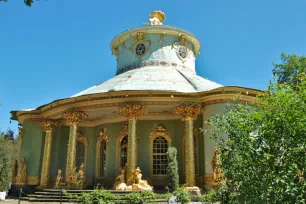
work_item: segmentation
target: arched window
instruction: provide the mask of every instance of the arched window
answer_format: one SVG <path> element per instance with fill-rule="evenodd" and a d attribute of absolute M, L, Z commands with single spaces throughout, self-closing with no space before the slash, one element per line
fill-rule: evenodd
<path fill-rule="evenodd" d="M 76 166 L 78 170 L 82 163 L 86 164 L 85 163 L 85 146 L 82 142 L 78 141 L 77 140 L 76 155 Z"/>
<path fill-rule="evenodd" d="M 104 140 L 101 141 L 100 152 L 100 176 L 105 177 L 106 167 L 106 141 Z"/>
<path fill-rule="evenodd" d="M 102 178 L 106 177 L 107 171 L 107 154 L 108 148 L 107 150 L 108 144 L 108 137 L 106 133 L 106 128 L 102 128 L 101 130 L 100 128 L 98 135 L 96 151 L 97 151 L 96 158 L 96 177 L 102 177 Z"/>
<path fill-rule="evenodd" d="M 166 139 L 162 136 L 157 136 L 153 141 L 153 175 L 166 175 L 167 173 L 168 160 L 167 155 L 168 143 Z"/>
<path fill-rule="evenodd" d="M 123 137 L 120 142 L 120 167 L 123 168 L 124 168 L 124 167 L 127 162 L 127 158 L 128 144 L 128 137 L 127 135 Z"/>
<path fill-rule="evenodd" d="M 82 131 L 79 130 L 77 133 L 77 137 L 76 154 L 76 166 L 78 170 L 82 163 L 84 164 L 86 170 L 86 161 L 87 151 L 88 141 L 86 137 L 84 137 Z"/>
<path fill-rule="evenodd" d="M 156 125 L 150 136 L 151 155 L 150 168 L 151 176 L 166 176 L 167 174 L 168 160 L 167 153 L 168 147 L 172 146 L 171 145 L 171 139 L 170 135 L 166 130 L 165 126 L 161 124 L 157 125 Z"/>

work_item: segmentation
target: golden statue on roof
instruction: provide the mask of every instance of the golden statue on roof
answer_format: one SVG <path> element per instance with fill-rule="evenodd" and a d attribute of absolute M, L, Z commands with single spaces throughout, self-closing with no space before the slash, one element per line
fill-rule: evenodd
<path fill-rule="evenodd" d="M 166 18 L 164 13 L 161 11 L 153 11 L 150 15 L 149 13 L 150 18 L 149 19 L 150 24 L 153 25 L 162 25 L 162 23 L 165 19 Z"/>

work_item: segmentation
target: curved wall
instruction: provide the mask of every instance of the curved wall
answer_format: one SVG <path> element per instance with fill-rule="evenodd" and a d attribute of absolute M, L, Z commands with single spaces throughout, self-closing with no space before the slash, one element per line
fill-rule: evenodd
<path fill-rule="evenodd" d="M 179 43 L 180 37 L 171 35 L 163 34 L 145 34 L 143 40 L 137 41 L 137 38 L 135 37 L 129 39 L 120 44 L 118 48 L 117 67 L 117 75 L 126 71 L 134 69 L 143 67 L 147 65 L 153 66 L 157 66 L 161 63 L 169 63 L 173 66 L 177 67 L 185 71 L 195 72 L 195 57 L 193 51 L 193 45 L 188 41 L 186 41 L 185 46 L 187 50 L 187 57 L 182 60 L 180 58 L 178 52 L 180 45 Z M 140 44 L 145 45 L 145 54 L 140 56 L 136 54 L 137 46 Z"/>

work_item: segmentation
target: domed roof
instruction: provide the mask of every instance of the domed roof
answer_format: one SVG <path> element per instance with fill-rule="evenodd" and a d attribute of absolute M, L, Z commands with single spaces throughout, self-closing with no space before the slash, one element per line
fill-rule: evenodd
<path fill-rule="evenodd" d="M 75 97 L 90 94 L 95 94 L 99 93 L 115 91 L 146 90 L 153 90 L 175 92 L 193 93 L 196 92 L 207 91 L 223 86 L 214 82 L 196 75 L 195 72 L 185 71 L 172 66 L 147 66 L 145 67 L 131 70 L 118 75 L 98 85 L 89 88 L 71 97 Z"/>
<path fill-rule="evenodd" d="M 105 82 L 83 91 L 71 97 L 75 97 L 84 95 L 118 91 L 134 91 L 145 90 L 190 93 L 212 90 L 223 86 L 196 75 L 195 66 L 196 57 L 200 50 L 200 41 L 190 32 L 174 27 L 162 25 L 162 21 L 166 18 L 161 11 L 154 11 L 150 16 L 151 26 L 143 26 L 128 30 L 115 37 L 111 44 L 112 53 L 116 56 L 117 64 L 117 76 Z"/>

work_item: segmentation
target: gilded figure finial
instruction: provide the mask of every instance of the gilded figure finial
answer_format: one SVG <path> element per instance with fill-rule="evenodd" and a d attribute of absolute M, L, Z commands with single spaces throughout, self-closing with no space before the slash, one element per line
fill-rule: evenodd
<path fill-rule="evenodd" d="M 150 18 L 149 19 L 150 24 L 153 25 L 163 25 L 162 22 L 166 19 L 165 14 L 161 11 L 153 11 L 150 15 L 149 13 Z"/>

